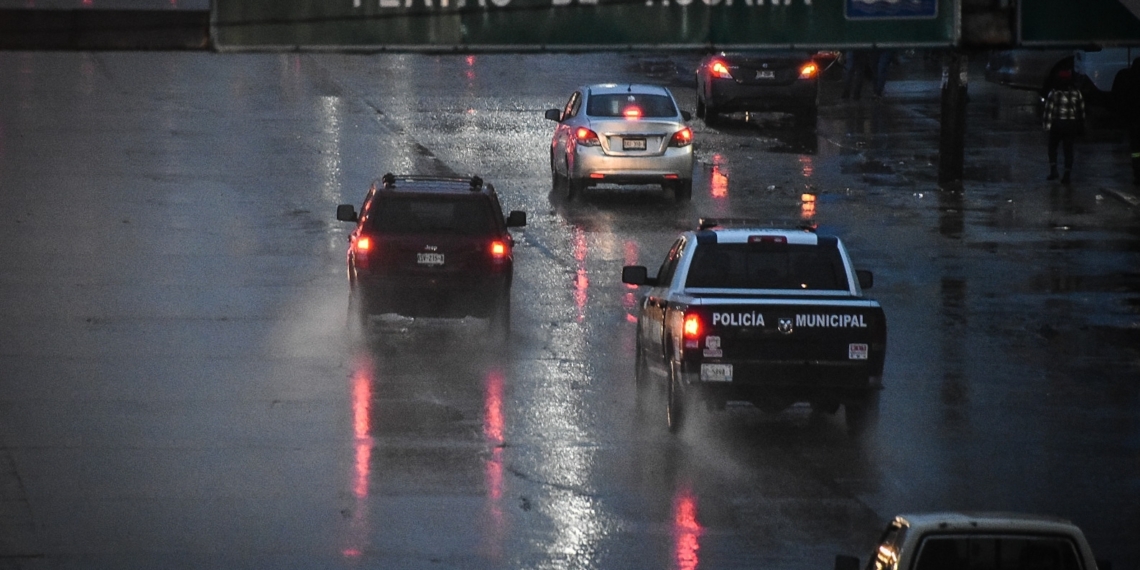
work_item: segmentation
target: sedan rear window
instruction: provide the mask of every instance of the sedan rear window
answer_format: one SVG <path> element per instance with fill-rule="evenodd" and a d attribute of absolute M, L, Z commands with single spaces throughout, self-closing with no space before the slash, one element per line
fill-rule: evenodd
<path fill-rule="evenodd" d="M 619 93 L 617 94 L 593 95 L 588 100 L 586 113 L 590 116 L 597 117 L 618 117 L 631 116 L 627 113 L 631 110 L 636 110 L 636 114 L 641 117 L 674 117 L 679 113 L 670 97 L 663 95 L 628 93 Z"/>
<path fill-rule="evenodd" d="M 769 289 L 822 290 L 848 290 L 848 284 L 845 269 L 837 249 L 806 245 L 759 243 L 700 244 L 694 253 L 685 286 L 692 288 Z"/>
<path fill-rule="evenodd" d="M 496 231 L 491 210 L 487 201 L 476 199 L 463 199 L 392 195 L 394 196 L 379 196 L 370 218 L 370 228 L 373 232 L 392 234 L 410 234 L 427 233 L 461 235 L 484 235 Z"/>

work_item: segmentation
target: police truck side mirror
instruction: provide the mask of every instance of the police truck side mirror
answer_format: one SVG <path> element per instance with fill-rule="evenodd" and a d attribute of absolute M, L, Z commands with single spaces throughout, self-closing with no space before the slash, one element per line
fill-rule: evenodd
<path fill-rule="evenodd" d="M 858 557 L 843 555 L 836 555 L 834 569 L 837 570 L 859 570 L 859 561 Z"/>
<path fill-rule="evenodd" d="M 550 109 L 545 111 L 545 118 L 553 121 L 560 122 L 562 118 L 561 115 L 561 111 L 558 109 Z"/>
<path fill-rule="evenodd" d="M 872 271 L 867 270 L 856 270 L 856 274 L 859 284 L 862 289 L 869 289 L 873 287 L 874 280 Z"/>
<path fill-rule="evenodd" d="M 646 267 L 642 266 L 625 266 L 622 270 L 622 282 L 627 284 L 638 285 L 656 285 L 656 278 L 649 278 Z"/>
<path fill-rule="evenodd" d="M 337 206 L 336 216 L 338 221 L 353 222 L 358 221 L 358 217 L 352 205 L 348 204 L 342 204 Z"/>
<path fill-rule="evenodd" d="M 684 121 L 689 122 L 687 121 L 691 121 L 692 117 L 691 113 L 687 111 L 681 111 L 681 115 Z"/>
<path fill-rule="evenodd" d="M 509 227 L 521 227 L 526 226 L 526 213 L 523 211 L 511 211 L 506 220 L 506 225 Z"/>

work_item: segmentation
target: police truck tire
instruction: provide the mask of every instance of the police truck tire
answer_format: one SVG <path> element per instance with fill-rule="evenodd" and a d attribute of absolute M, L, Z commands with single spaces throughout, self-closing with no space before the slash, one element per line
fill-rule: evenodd
<path fill-rule="evenodd" d="M 491 333 L 495 341 L 503 342 L 509 338 L 511 326 L 511 301 L 508 293 L 500 298 L 495 307 L 490 317 L 490 323 Z"/>
<path fill-rule="evenodd" d="M 686 420 L 687 408 L 684 396 L 679 389 L 677 376 L 673 369 L 673 365 L 670 363 L 670 372 L 668 380 L 666 413 L 667 425 L 670 432 L 677 433 L 681 430 Z"/>

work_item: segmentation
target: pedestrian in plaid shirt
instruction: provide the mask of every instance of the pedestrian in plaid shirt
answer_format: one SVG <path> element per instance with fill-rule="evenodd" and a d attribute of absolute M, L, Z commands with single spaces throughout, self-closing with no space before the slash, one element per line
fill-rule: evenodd
<path fill-rule="evenodd" d="M 1046 180 L 1054 180 L 1058 179 L 1057 158 L 1058 145 L 1062 145 L 1064 153 L 1064 173 L 1060 181 L 1068 185 L 1073 164 L 1074 152 L 1073 146 L 1076 137 L 1084 132 L 1085 106 L 1081 92 L 1077 89 L 1070 70 L 1061 70 L 1058 74 L 1058 85 L 1047 94 L 1043 116 L 1044 129 L 1048 132 L 1048 156 L 1051 170 Z"/>

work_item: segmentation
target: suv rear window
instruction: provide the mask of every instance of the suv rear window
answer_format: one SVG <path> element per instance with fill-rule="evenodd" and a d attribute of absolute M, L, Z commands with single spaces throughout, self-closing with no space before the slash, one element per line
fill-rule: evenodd
<path fill-rule="evenodd" d="M 838 249 L 809 245 L 761 243 L 721 243 L 699 245 L 693 255 L 685 286 L 692 288 L 770 289 L 818 290 L 848 290 L 846 273 Z"/>
<path fill-rule="evenodd" d="M 497 230 L 489 203 L 479 196 L 458 198 L 454 196 L 426 196 L 386 195 L 380 194 L 373 206 L 369 229 L 377 233 L 396 234 L 416 234 L 427 233 L 461 235 L 483 235 L 493 233 Z"/>
<path fill-rule="evenodd" d="M 587 115 L 595 117 L 625 117 L 625 111 L 631 107 L 639 109 L 641 117 L 673 117 L 678 114 L 675 106 L 669 97 L 662 95 L 627 93 L 616 94 L 594 95 L 589 98 L 586 111 Z"/>

